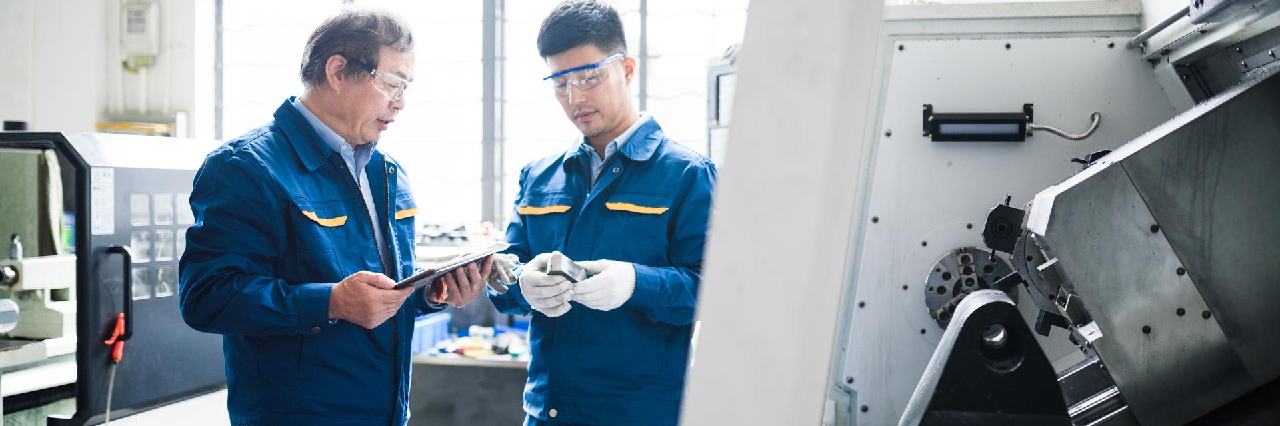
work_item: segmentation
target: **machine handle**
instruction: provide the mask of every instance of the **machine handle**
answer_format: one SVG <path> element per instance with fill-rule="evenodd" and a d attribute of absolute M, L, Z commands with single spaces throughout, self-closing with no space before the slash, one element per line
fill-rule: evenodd
<path fill-rule="evenodd" d="M 132 267 L 132 254 L 129 247 L 121 245 L 111 245 L 106 248 L 106 254 L 116 253 L 121 254 L 123 259 L 123 309 L 124 331 L 115 340 L 122 341 L 128 340 L 132 334 L 133 315 L 132 314 L 132 275 L 131 271 Z"/>

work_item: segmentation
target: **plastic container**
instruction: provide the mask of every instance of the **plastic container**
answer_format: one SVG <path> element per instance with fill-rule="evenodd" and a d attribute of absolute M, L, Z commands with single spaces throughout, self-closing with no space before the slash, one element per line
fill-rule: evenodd
<path fill-rule="evenodd" d="M 435 347 L 437 343 L 449 339 L 449 324 L 451 320 L 451 314 L 442 312 L 437 312 L 420 317 L 415 320 L 413 337 L 411 345 L 412 354 L 418 354 L 431 349 Z"/>

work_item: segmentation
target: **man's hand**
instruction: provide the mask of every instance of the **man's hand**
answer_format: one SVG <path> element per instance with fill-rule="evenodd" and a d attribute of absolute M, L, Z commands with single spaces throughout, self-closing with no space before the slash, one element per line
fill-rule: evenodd
<path fill-rule="evenodd" d="M 549 275 L 544 272 L 547 268 L 547 262 L 553 253 L 544 253 L 537 256 L 524 267 L 519 278 L 519 286 L 527 302 L 536 310 L 550 317 L 559 317 L 571 309 L 569 302 L 572 297 L 572 284 L 566 277 Z"/>
<path fill-rule="evenodd" d="M 413 292 L 413 287 L 397 290 L 393 289 L 396 283 L 385 275 L 361 270 L 347 277 L 333 287 L 329 302 L 329 318 L 345 320 L 369 329 L 377 327 L 395 314 L 403 303 Z"/>
<path fill-rule="evenodd" d="M 486 283 L 486 278 L 492 273 L 493 263 L 493 256 L 487 256 L 479 267 L 473 262 L 452 271 L 439 278 L 436 282 L 431 284 L 432 289 L 438 288 L 443 290 L 444 300 L 440 300 L 438 291 L 431 292 L 435 297 L 434 301 L 447 303 L 456 308 L 461 308 L 475 299 L 483 290 Z"/>
<path fill-rule="evenodd" d="M 499 253 L 493 255 L 493 266 L 491 274 L 487 276 L 487 281 L 491 288 L 500 294 L 505 293 L 506 289 L 502 285 L 509 284 L 513 284 L 517 282 L 517 278 L 515 274 L 514 269 L 518 261 L 518 257 L 511 254 Z"/>
<path fill-rule="evenodd" d="M 632 263 L 607 260 L 577 262 L 592 276 L 574 285 L 572 299 L 590 308 L 604 311 L 608 311 L 619 307 L 632 297 L 635 286 L 635 271 Z"/>

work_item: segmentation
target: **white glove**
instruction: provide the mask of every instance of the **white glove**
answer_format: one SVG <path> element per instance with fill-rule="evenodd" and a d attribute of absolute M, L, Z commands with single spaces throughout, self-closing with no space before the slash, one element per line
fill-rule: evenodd
<path fill-rule="evenodd" d="M 544 253 L 537 256 L 531 261 L 525 265 L 519 278 L 519 286 L 527 302 L 536 310 L 550 317 L 558 317 L 569 311 L 573 285 L 566 277 L 545 274 L 548 259 L 553 254 Z"/>
<path fill-rule="evenodd" d="M 632 263 L 607 260 L 577 262 L 592 276 L 575 284 L 572 291 L 572 300 L 591 308 L 603 311 L 608 311 L 619 307 L 632 297 L 635 286 L 635 271 Z"/>
<path fill-rule="evenodd" d="M 492 271 L 486 280 L 489 286 L 495 290 L 498 294 L 503 294 L 507 291 L 505 284 L 517 283 L 517 278 L 513 270 L 518 261 L 518 257 L 511 254 L 500 253 L 492 255 Z"/>

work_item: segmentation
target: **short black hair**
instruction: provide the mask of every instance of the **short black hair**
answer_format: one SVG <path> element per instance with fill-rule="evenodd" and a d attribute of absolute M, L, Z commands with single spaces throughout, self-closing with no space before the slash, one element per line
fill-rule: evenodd
<path fill-rule="evenodd" d="M 626 43 L 621 20 L 617 12 L 612 6 L 596 0 L 569 0 L 557 5 L 542 23 L 537 38 L 537 44 L 540 56 L 545 59 L 586 44 L 593 45 L 606 54 L 619 53 L 626 53 Z"/>
<path fill-rule="evenodd" d="M 309 37 L 304 50 L 300 72 L 303 84 L 309 88 L 322 84 L 326 80 L 325 68 L 328 58 L 335 54 L 340 54 L 349 59 L 358 60 L 376 68 L 379 64 L 381 46 L 387 46 L 398 52 L 407 52 L 413 50 L 413 38 L 409 26 L 398 16 L 385 10 L 350 7 L 327 19 L 317 27 Z M 343 72 L 345 76 L 355 77 L 358 81 L 369 73 L 348 60 Z"/>

